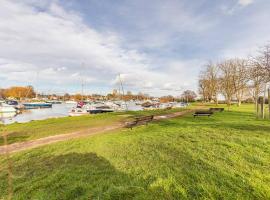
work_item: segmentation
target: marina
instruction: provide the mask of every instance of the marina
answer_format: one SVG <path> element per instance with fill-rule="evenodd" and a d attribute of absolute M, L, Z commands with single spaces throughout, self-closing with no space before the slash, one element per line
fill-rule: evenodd
<path fill-rule="evenodd" d="M 59 103 L 49 103 L 39 102 L 25 103 L 13 105 L 9 105 L 5 103 L 0 103 L 0 122 L 4 124 L 20 123 L 24 123 L 35 120 L 42 120 L 51 118 L 55 118 L 71 116 L 77 116 L 93 114 L 97 114 L 111 112 L 136 111 L 142 110 L 161 109 L 176 108 L 180 106 L 185 108 L 186 104 L 176 103 L 175 102 L 164 104 L 149 102 L 145 103 L 141 103 L 133 101 L 126 102 L 120 101 L 109 101 L 91 102 L 85 103 L 73 101 L 63 102 Z M 23 109 L 17 109 L 22 105 L 23 105 Z M 147 104 L 146 108 L 142 105 Z"/>

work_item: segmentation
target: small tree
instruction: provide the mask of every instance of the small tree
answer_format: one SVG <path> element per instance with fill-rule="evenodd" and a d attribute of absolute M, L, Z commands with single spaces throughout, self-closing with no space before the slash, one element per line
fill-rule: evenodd
<path fill-rule="evenodd" d="M 18 99 L 25 98 L 31 98 L 35 97 L 36 94 L 33 87 L 31 86 L 21 87 L 23 86 L 14 86 L 9 88 L 4 91 L 4 95 L 7 97 L 10 97 Z"/>
<path fill-rule="evenodd" d="M 227 60 L 222 62 L 218 65 L 220 69 L 221 73 L 220 78 L 220 82 L 221 90 L 226 100 L 228 107 L 230 107 L 232 98 L 235 93 L 234 80 L 234 64 L 232 58 L 231 60 Z"/>
<path fill-rule="evenodd" d="M 187 90 L 183 92 L 181 96 L 183 100 L 187 102 L 191 102 L 195 101 L 195 99 L 197 96 L 195 92 L 190 90 Z"/>
<path fill-rule="evenodd" d="M 236 59 L 238 58 L 231 60 L 231 62 L 233 73 L 232 77 L 233 79 L 233 84 L 236 98 L 238 102 L 238 106 L 242 105 L 241 104 L 243 95 L 245 90 L 246 90 L 248 81 L 249 81 L 249 74 L 247 68 L 247 60 L 241 59 Z"/>
<path fill-rule="evenodd" d="M 218 104 L 218 100 L 219 84 L 219 79 L 218 77 L 219 69 L 217 65 L 210 61 L 206 66 L 205 64 L 205 69 L 201 72 L 199 80 L 199 93 L 203 96 L 204 100 L 210 101 L 213 100 Z"/>

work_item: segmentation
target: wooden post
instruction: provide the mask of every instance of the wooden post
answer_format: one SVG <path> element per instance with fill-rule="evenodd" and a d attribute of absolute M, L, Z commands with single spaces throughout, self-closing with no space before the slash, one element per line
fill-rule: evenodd
<path fill-rule="evenodd" d="M 262 97 L 260 97 L 260 115 L 261 119 L 264 119 L 264 98 Z"/>

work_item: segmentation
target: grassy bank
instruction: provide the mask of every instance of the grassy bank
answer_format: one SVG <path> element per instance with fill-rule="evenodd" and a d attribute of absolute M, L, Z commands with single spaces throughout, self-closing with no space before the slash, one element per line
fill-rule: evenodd
<path fill-rule="evenodd" d="M 179 109 L 163 110 L 157 110 L 135 111 L 124 112 L 114 113 L 109 113 L 94 115 L 90 115 L 75 117 L 66 117 L 35 121 L 30 122 L 26 123 L 15 123 L 10 125 L 2 126 L 0 124 L 0 135 L 4 133 L 8 133 L 8 143 L 11 144 L 16 142 L 20 142 L 32 140 L 48 136 L 70 133 L 74 131 L 83 130 L 89 128 L 107 125 L 111 125 L 118 122 L 124 121 L 134 116 L 145 115 L 157 115 L 166 114 L 183 110 L 184 109 Z M 0 146 L 4 144 L 3 138 L 0 136 Z"/>
<path fill-rule="evenodd" d="M 91 115 L 75 117 L 67 117 L 51 119 L 34 121 L 26 123 L 16 123 L 9 125 L 0 127 L 3 130 L 8 134 L 8 143 L 10 144 L 15 142 L 19 142 L 32 140 L 44 137 L 53 135 L 69 133 L 75 131 L 86 129 L 92 127 L 100 126 L 105 124 L 109 125 L 115 123 L 123 118 L 121 115 L 109 114 L 104 114 L 100 115 Z M 3 145 L 3 139 L 1 136 L 0 141 L 0 145 Z"/>
<path fill-rule="evenodd" d="M 65 199 L 175 199 L 270 199 L 270 121 L 255 120 L 252 111 L 252 106 L 244 106 L 240 108 L 232 107 L 230 111 L 218 113 L 211 117 L 193 118 L 190 114 L 184 117 L 153 123 L 147 126 L 138 127 L 133 130 L 124 130 L 82 139 L 71 140 L 24 152 L 18 153 L 12 156 L 12 166 L 14 199 L 46 199 L 50 200 Z M 7 196 L 7 175 L 6 164 L 2 157 L 2 169 L 0 176 L 0 199 Z"/>

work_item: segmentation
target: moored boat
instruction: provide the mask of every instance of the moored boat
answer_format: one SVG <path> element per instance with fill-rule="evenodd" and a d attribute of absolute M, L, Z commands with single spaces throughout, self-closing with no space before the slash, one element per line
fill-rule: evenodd
<path fill-rule="evenodd" d="M 62 101 L 54 100 L 49 100 L 47 101 L 46 102 L 46 103 L 57 104 L 62 104 Z"/>
<path fill-rule="evenodd" d="M 70 101 L 65 101 L 66 104 L 77 104 L 77 102 L 76 101 L 68 100 Z"/>
<path fill-rule="evenodd" d="M 18 105 L 18 101 L 14 100 L 8 100 L 7 99 L 6 104 L 13 106 L 17 106 Z"/>
<path fill-rule="evenodd" d="M 82 108 L 72 108 L 69 112 L 69 116 L 76 116 L 89 115 L 89 113 L 86 109 Z"/>
<path fill-rule="evenodd" d="M 96 114 L 101 113 L 114 112 L 114 108 L 113 110 L 110 106 L 102 105 L 100 106 L 96 106 L 91 108 L 87 110 L 90 114 Z"/>
<path fill-rule="evenodd" d="M 45 108 L 52 108 L 52 103 L 40 102 L 32 102 L 28 103 L 23 103 L 23 104 L 25 108 L 26 109 L 30 109 Z"/>
<path fill-rule="evenodd" d="M 12 106 L 5 103 L 0 103 L 0 113 L 16 113 L 16 109 Z"/>
<path fill-rule="evenodd" d="M 12 112 L 2 113 L 0 111 L 0 117 L 2 120 L 7 119 L 11 119 L 17 115 L 17 113 L 16 112 Z"/>

